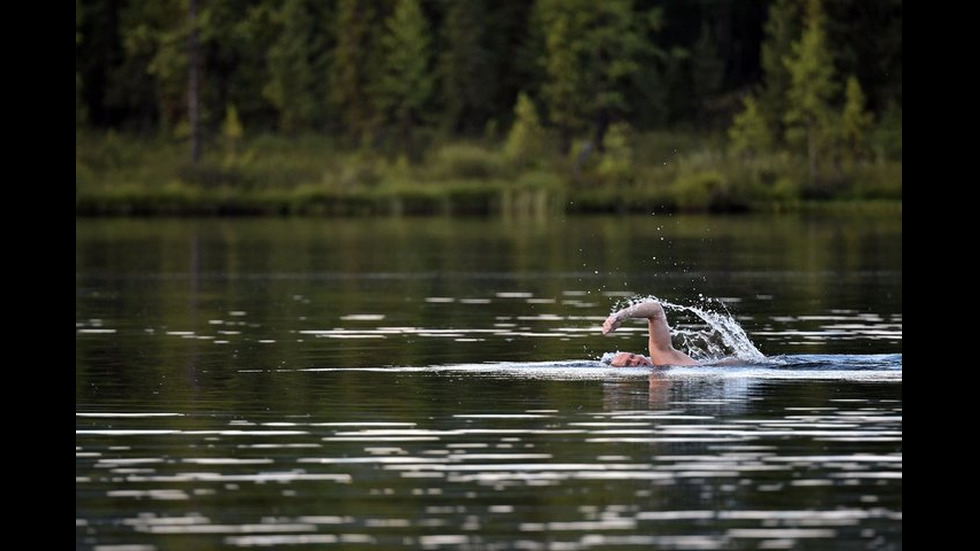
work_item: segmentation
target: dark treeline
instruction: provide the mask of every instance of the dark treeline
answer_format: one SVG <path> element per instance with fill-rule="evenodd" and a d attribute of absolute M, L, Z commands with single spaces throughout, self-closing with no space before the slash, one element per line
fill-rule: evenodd
<path fill-rule="evenodd" d="M 701 209 L 731 210 L 814 199 L 901 199 L 902 0 L 173 0 L 76 0 L 76 208 L 86 212 L 160 210 L 156 203 L 208 204 L 254 211 L 354 210 L 383 211 L 450 209 L 461 203 L 492 211 L 527 203 L 588 210 Z"/>
<path fill-rule="evenodd" d="M 93 128 L 188 134 L 188 59 L 199 58 L 198 99 L 203 134 L 216 135 L 231 111 L 250 132 L 276 131 L 292 134 L 311 131 L 342 135 L 353 141 L 392 135 L 398 138 L 425 126 L 452 135 L 472 136 L 510 127 L 518 94 L 525 91 L 535 102 L 545 123 L 568 135 L 603 131 L 613 122 L 624 119 L 636 129 L 676 128 L 715 129 L 727 126 L 741 106 L 739 98 L 762 84 L 765 68 L 766 25 L 784 25 L 790 40 L 769 46 L 787 50 L 771 54 L 783 58 L 801 25 L 798 13 L 776 22 L 769 16 L 774 4 L 787 4 L 790 12 L 803 10 L 803 2 L 696 0 L 398 0 L 193 0 L 197 13 L 192 22 L 187 1 L 76 0 L 76 122 Z M 828 51 L 838 75 L 855 75 L 873 113 L 901 104 L 901 0 L 828 0 L 824 2 Z M 196 48 L 190 46 L 191 29 L 197 37 Z"/>

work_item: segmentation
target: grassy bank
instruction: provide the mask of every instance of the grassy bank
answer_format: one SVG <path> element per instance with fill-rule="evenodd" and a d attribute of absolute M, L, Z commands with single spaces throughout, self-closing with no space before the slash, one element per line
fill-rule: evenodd
<path fill-rule="evenodd" d="M 199 164 L 189 164 L 184 144 L 112 134 L 76 134 L 76 215 L 258 215 L 493 214 L 502 213 L 708 211 L 712 212 L 884 208 L 901 212 L 902 172 L 901 161 L 837 163 L 820 168 L 823 178 L 813 184 L 805 161 L 782 153 L 752 158 L 731 158 L 718 143 L 691 135 L 654 133 L 634 136 L 603 153 L 546 156 L 517 163 L 507 157 L 497 145 L 475 142 L 432 145 L 425 156 L 412 163 L 401 157 L 345 150 L 325 137 L 313 136 L 290 139 L 267 135 L 236 143 L 212 144 Z"/>

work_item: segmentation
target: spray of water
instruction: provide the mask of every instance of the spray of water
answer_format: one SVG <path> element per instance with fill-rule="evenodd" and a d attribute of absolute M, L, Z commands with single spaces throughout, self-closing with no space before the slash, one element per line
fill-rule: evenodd
<path fill-rule="evenodd" d="M 746 361 L 761 361 L 766 358 L 753 344 L 744 330 L 720 301 L 714 300 L 705 300 L 703 306 L 694 306 L 675 304 L 651 295 L 630 300 L 629 305 L 651 300 L 659 301 L 667 312 L 671 323 L 675 346 L 685 351 L 696 360 L 715 360 L 723 358 L 735 358 Z M 678 325 L 675 320 L 673 313 L 687 313 L 697 318 L 700 323 Z"/>

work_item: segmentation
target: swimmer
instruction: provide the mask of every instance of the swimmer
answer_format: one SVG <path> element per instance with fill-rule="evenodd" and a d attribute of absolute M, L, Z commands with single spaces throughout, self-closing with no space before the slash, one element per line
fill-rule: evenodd
<path fill-rule="evenodd" d="M 610 360 L 610 365 L 617 367 L 656 366 L 672 365 L 677 366 L 697 365 L 699 363 L 685 353 L 674 348 L 672 344 L 670 330 L 664 309 L 660 303 L 652 300 L 631 305 L 610 315 L 604 322 L 602 328 L 602 334 L 607 335 L 620 327 L 625 320 L 633 318 L 647 318 L 649 336 L 648 340 L 649 356 L 624 352 L 618 353 Z"/>

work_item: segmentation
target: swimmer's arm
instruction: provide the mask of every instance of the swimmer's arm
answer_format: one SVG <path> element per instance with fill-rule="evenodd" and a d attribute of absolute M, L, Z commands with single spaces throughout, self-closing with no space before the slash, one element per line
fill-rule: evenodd
<path fill-rule="evenodd" d="M 674 348 L 671 341 L 670 329 L 663 307 L 659 302 L 650 300 L 632 305 L 610 315 L 604 322 L 602 331 L 604 335 L 609 333 L 620 327 L 623 321 L 632 318 L 646 318 L 648 322 L 648 347 L 651 361 L 658 365 L 696 365 L 696 361 L 686 354 Z"/>
<path fill-rule="evenodd" d="M 662 307 L 659 302 L 653 301 L 646 301 L 640 303 L 634 304 L 620 310 L 608 316 L 603 325 L 602 332 L 604 335 L 614 331 L 621 326 L 623 321 L 633 318 L 638 318 L 655 319 L 660 318 L 665 319 L 665 315 Z"/>

